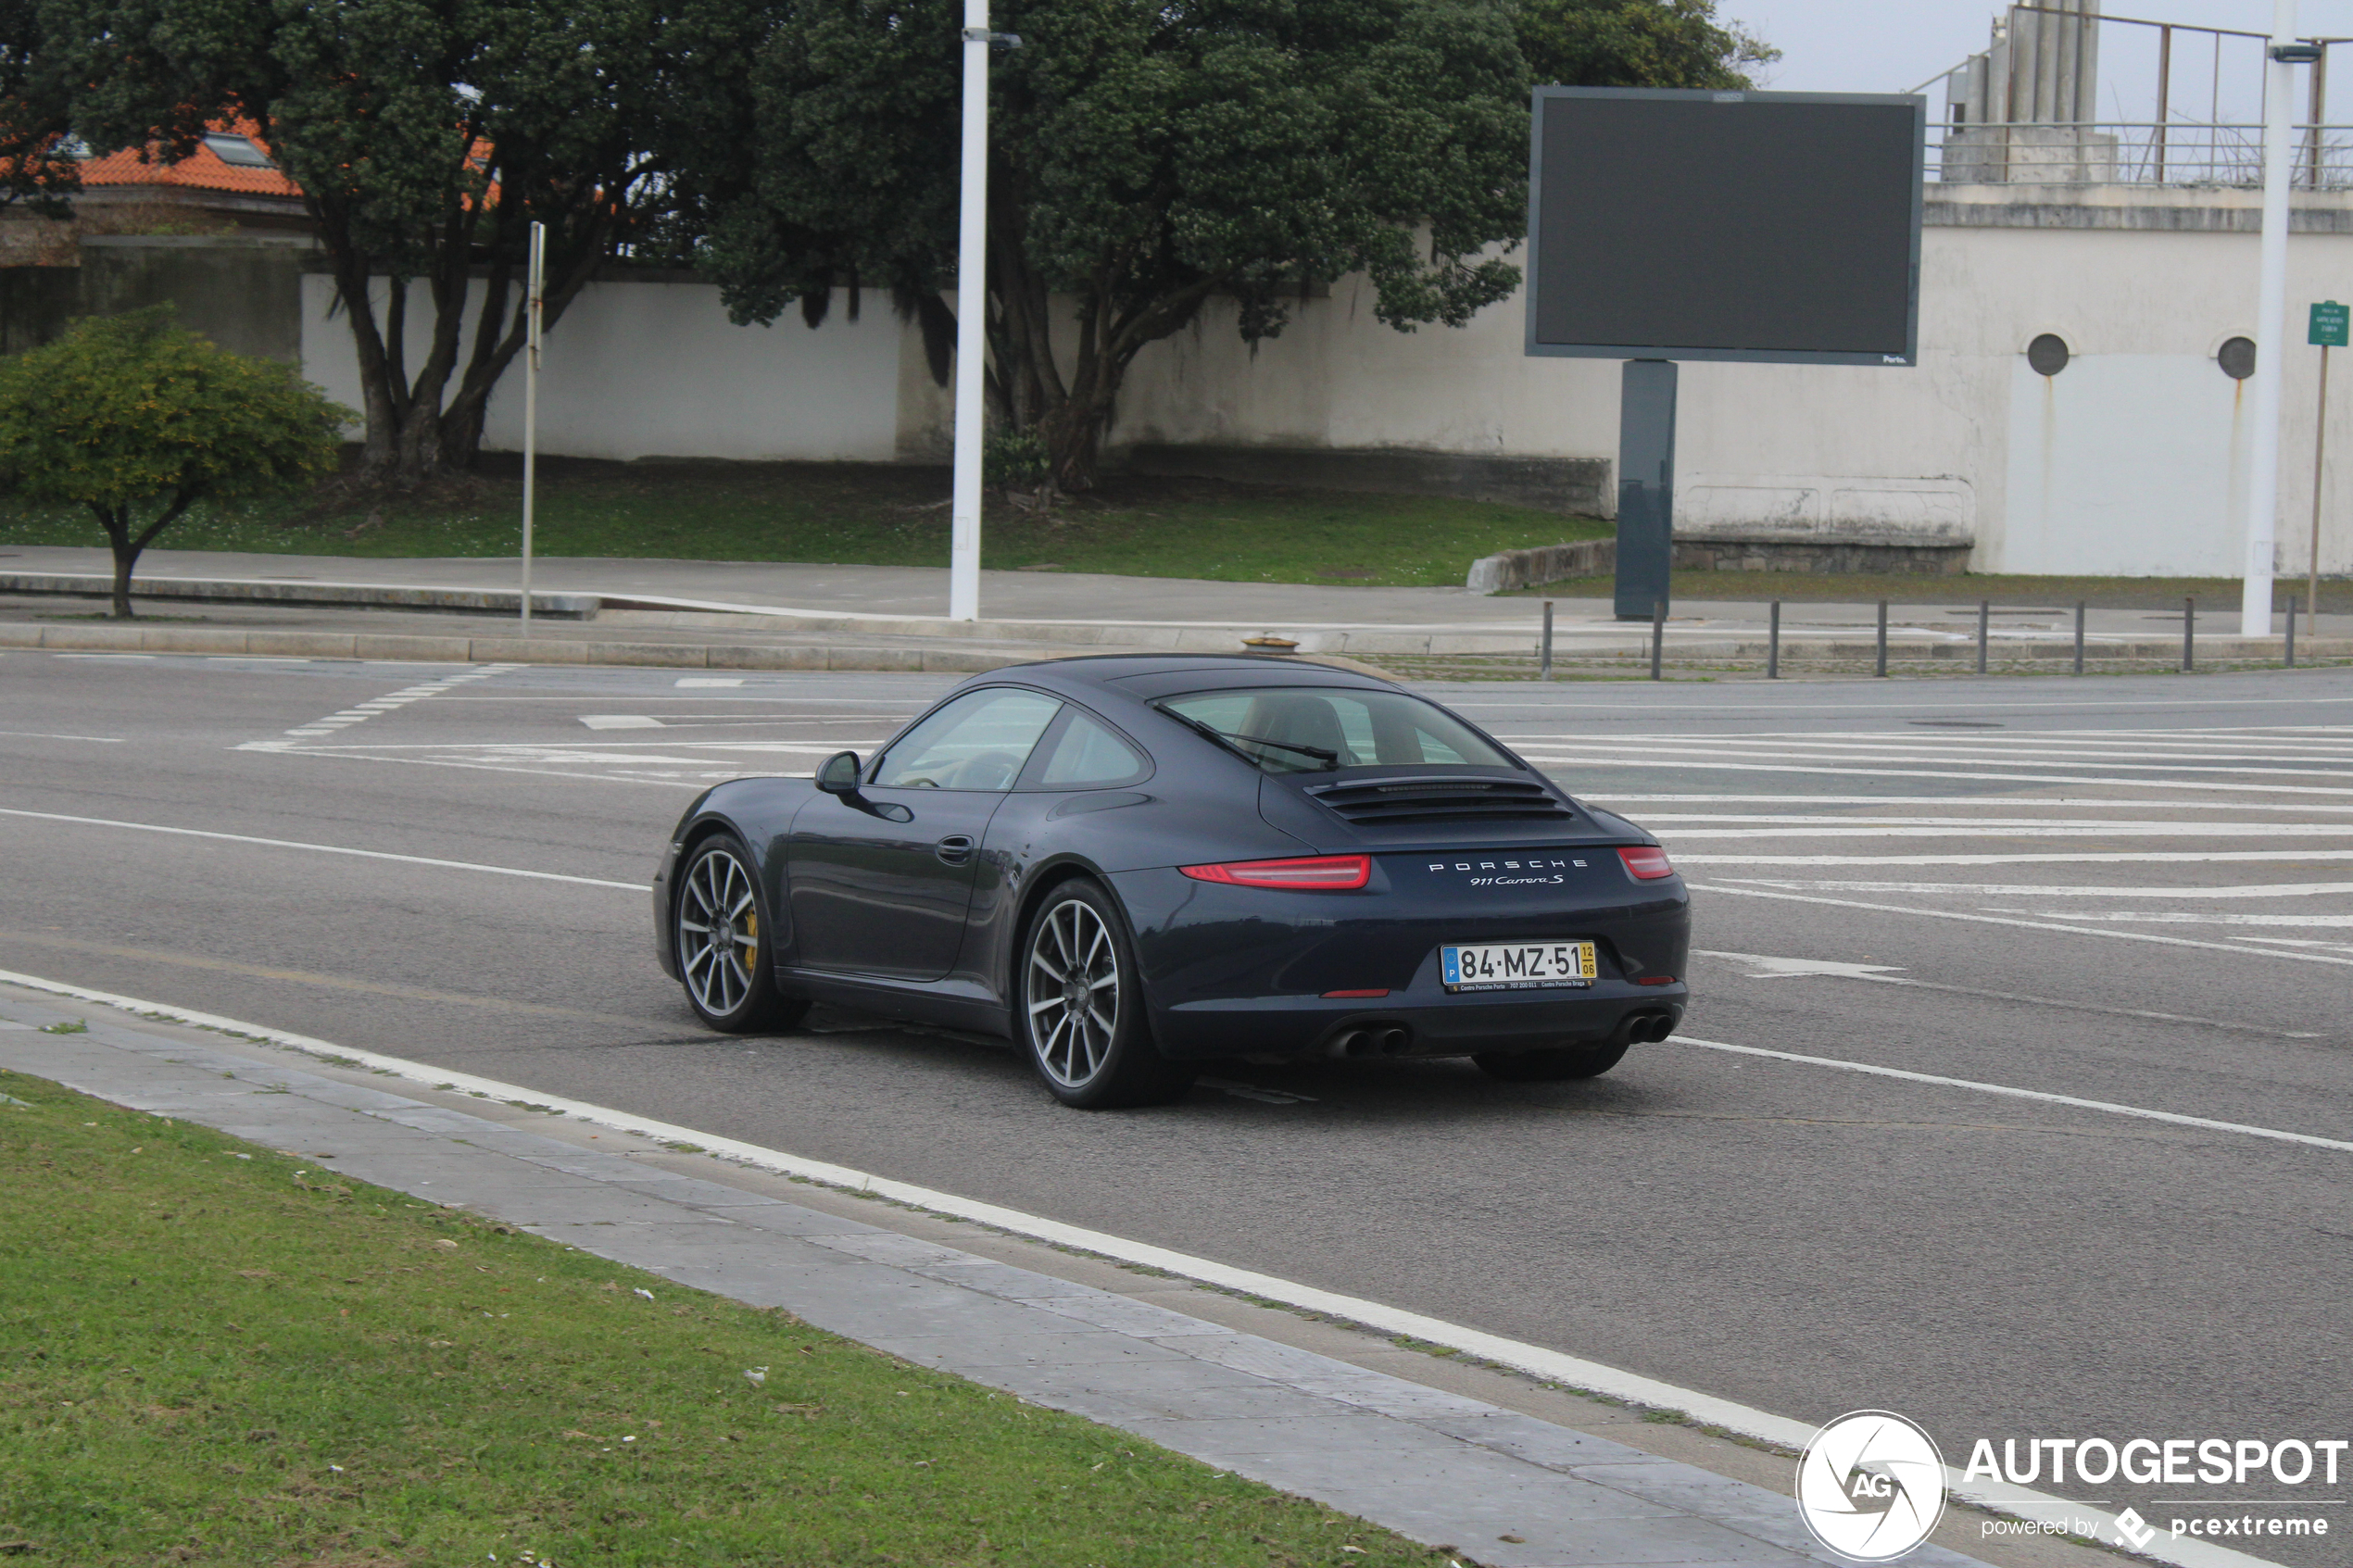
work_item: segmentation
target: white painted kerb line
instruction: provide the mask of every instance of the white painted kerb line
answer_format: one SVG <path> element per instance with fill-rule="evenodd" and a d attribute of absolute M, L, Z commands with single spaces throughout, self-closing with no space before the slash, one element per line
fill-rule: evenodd
<path fill-rule="evenodd" d="M 270 1029 L 257 1024 L 0 971 L 1 983 L 246 1037 L 343 1063 L 352 1063 L 418 1084 L 510 1103 L 529 1103 L 594 1124 L 661 1141 L 691 1143 L 724 1160 L 990 1225 L 1000 1229 L 1456 1349 L 1544 1380 L 1662 1410 L 1801 1450 L 1816 1431 L 1806 1424 L 1570 1355 L 1389 1306 L 962 1197 L 517 1085 Z M 2019 1517 L 2036 1518 L 2048 1510 L 2070 1510 L 2120 1539 L 2114 1514 L 2007 1482 L 1964 1482 L 1960 1471 L 1946 1466 L 1946 1486 L 1955 1497 Z M 2276 1568 L 2263 1560 L 2199 1540 L 2158 1537 L 2140 1555 L 2184 1568 Z"/>

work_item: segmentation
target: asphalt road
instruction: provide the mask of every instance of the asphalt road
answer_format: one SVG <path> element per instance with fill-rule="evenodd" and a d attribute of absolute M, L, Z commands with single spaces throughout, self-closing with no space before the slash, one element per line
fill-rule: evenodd
<path fill-rule="evenodd" d="M 705 1035 L 651 961 L 644 884 L 664 834 L 698 786 L 740 772 L 805 771 L 831 749 L 870 746 L 949 681 L 880 675 L 701 677 L 658 671 L 17 653 L 0 654 L 0 968 L 232 1016 L 605 1103 L 1430 1312 L 1809 1421 L 1868 1406 L 1913 1416 L 1961 1463 L 1978 1438 L 2353 1438 L 2345 1310 L 2352 1284 L 2353 1101 L 2353 672 L 1850 684 L 1483 685 L 1438 690 L 1584 795 L 1655 827 L 1697 890 L 1692 1039 L 1962 1081 L 1938 1085 L 1680 1042 L 1646 1047 L 1592 1085 L 1504 1085 L 1455 1062 L 1244 1068 L 1160 1111 L 1088 1116 L 1053 1106 L 1010 1052 L 838 1014 L 801 1036 L 747 1041 Z M 2353 1454 L 2337 1479 L 2221 1486 L 2037 1485 L 2159 1519 L 2216 1506 L 2353 1522 Z M 2242 1124 L 2248 1132 L 2175 1123 L 1972 1084 Z M 2246 1546 L 2288 1563 L 2343 1562 L 2337 1541 Z"/>

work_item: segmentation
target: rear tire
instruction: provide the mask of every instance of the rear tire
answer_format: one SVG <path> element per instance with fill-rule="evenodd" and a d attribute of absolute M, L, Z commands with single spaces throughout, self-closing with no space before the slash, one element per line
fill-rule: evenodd
<path fill-rule="evenodd" d="M 1013 993 L 1017 1035 L 1047 1090 L 1063 1104 L 1081 1109 L 1120 1109 L 1165 1103 L 1180 1098 L 1192 1084 L 1193 1071 L 1162 1058 L 1151 1038 L 1142 985 L 1121 912 L 1106 887 L 1082 877 L 1055 886 L 1039 906 L 1023 936 Z"/>
<path fill-rule="evenodd" d="M 1624 1043 L 1607 1043 L 1591 1046 L 1542 1049 L 1515 1053 L 1485 1053 L 1474 1055 L 1473 1061 L 1489 1076 L 1505 1082 L 1552 1082 L 1588 1079 L 1605 1073 L 1623 1058 L 1629 1047 Z"/>
<path fill-rule="evenodd" d="M 773 929 L 751 856 L 738 837 L 723 832 L 699 842 L 678 880 L 672 918 L 674 950 L 688 1004 L 705 1024 L 724 1034 L 780 1033 L 799 1025 L 812 1004 L 778 994 L 766 945 Z"/>

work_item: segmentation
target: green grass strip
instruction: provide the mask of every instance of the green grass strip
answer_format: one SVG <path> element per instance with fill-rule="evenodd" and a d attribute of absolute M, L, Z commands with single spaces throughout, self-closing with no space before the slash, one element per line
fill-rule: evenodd
<path fill-rule="evenodd" d="M 1117 477 L 1041 516 L 991 496 L 984 521 L 983 567 L 1253 582 L 1461 586 L 1474 558 L 1503 550 L 1611 535 L 1611 524 L 1529 508 L 1439 496 L 1373 495 L 1190 480 Z M 539 556 L 946 566 L 950 542 L 947 470 L 901 465 L 790 463 L 616 463 L 555 459 L 543 464 L 535 521 L 535 550 Z M 198 509 L 157 540 L 157 548 L 387 558 L 512 557 L 520 552 L 520 481 L 493 471 L 419 498 L 358 502 L 330 491 L 308 502 Z M 0 507 L 0 546 L 105 544 L 95 523 L 81 514 Z"/>
<path fill-rule="evenodd" d="M 890 1358 L 769 1311 L 703 1294 L 485 1221 L 339 1177 L 323 1162 L 103 1104 L 21 1073 L 0 1073 L 0 1554 L 36 1563 L 379 1568 L 496 1562 L 596 1568 L 666 1565 L 1443 1564 L 1443 1554 L 1107 1428 Z"/>

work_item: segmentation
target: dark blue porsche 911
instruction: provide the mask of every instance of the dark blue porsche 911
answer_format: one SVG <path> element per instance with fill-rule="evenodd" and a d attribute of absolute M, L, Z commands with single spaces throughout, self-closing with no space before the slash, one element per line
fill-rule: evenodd
<path fill-rule="evenodd" d="M 787 1029 L 818 1001 L 1013 1038 L 1063 1102 L 1089 1109 L 1148 1104 L 1177 1096 L 1206 1063 L 1226 1057 L 1468 1056 L 1493 1077 L 1526 1081 L 1592 1077 L 1617 1064 L 1630 1044 L 1666 1039 L 1688 1003 L 1689 895 L 1655 839 L 1629 822 L 1576 801 L 1492 738 L 1441 707 L 1368 675 L 1273 657 L 1118 657 L 1034 663 L 974 676 L 866 760 L 845 751 L 807 778 L 744 778 L 713 788 L 679 822 L 652 888 L 660 960 L 706 1023 L 728 1033 Z"/>

